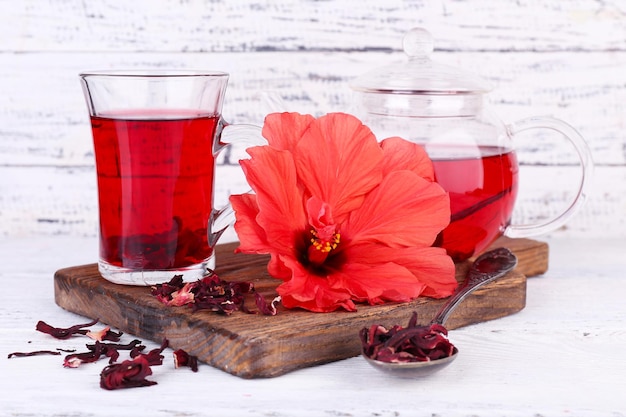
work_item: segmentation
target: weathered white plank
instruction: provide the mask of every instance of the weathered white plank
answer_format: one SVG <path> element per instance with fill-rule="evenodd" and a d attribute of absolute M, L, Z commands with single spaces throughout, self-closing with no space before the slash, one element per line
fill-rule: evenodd
<path fill-rule="evenodd" d="M 223 69 L 231 73 L 224 114 L 233 122 L 261 123 L 269 108 L 262 106 L 260 92 L 273 91 L 283 96 L 289 110 L 317 114 L 333 111 L 353 111 L 353 94 L 347 85 L 350 79 L 383 63 L 404 61 L 403 53 L 336 53 L 258 53 L 240 54 L 218 53 L 178 54 L 108 54 L 80 53 L 0 54 L 0 77 L 3 93 L 0 97 L 0 165 L 86 165 L 92 162 L 92 148 L 86 110 L 77 75 L 81 70 L 99 68 L 154 68 L 158 67 Z M 624 164 L 626 160 L 624 128 L 626 107 L 626 53 L 522 53 L 512 54 L 490 53 L 440 53 L 434 54 L 436 59 L 479 73 L 497 87 L 488 97 L 494 109 L 503 121 L 509 123 L 526 116 L 550 114 L 570 122 L 587 138 L 597 164 Z M 526 163 L 571 163 L 573 159 L 568 146 L 554 138 L 556 142 L 532 141 L 525 136 L 518 142 Z"/>
<path fill-rule="evenodd" d="M 429 28 L 437 39 L 436 59 L 480 73 L 498 88 L 488 96 L 499 116 L 507 123 L 529 115 L 551 114 L 571 122 L 589 141 L 596 163 L 618 169 L 602 170 L 596 197 L 563 233 L 623 233 L 623 192 L 613 178 L 624 178 L 626 139 L 624 135 L 626 92 L 626 25 L 621 1 L 596 2 L 591 0 L 523 2 L 507 0 L 501 2 L 399 1 L 381 2 L 303 1 L 262 2 L 258 1 L 123 1 L 81 2 L 77 0 L 0 2 L 0 168 L 0 229 L 3 234 L 95 234 L 95 180 L 92 174 L 93 154 L 85 107 L 76 74 L 81 70 L 99 68 L 147 68 L 164 67 L 224 69 L 232 74 L 224 113 L 230 121 L 260 123 L 268 109 L 262 106 L 259 93 L 267 89 L 281 94 L 289 110 L 315 114 L 352 110 L 353 95 L 346 84 L 351 78 L 381 64 L 405 59 L 399 49 L 404 31 L 418 24 Z M 554 213 L 571 197 L 565 185 L 573 170 L 559 168 L 537 175 L 516 216 L 523 221 L 533 220 L 538 212 Z M 557 138 L 525 135 L 516 140 L 521 161 L 525 164 L 572 164 L 574 159 L 567 145 Z M 71 188 L 73 196 L 63 192 Z"/>
<path fill-rule="evenodd" d="M 245 0 L 170 0 L 100 1 L 60 0 L 50 1 L 28 0 L 14 1 L 2 0 L 0 18 L 0 51 L 154 51 L 173 52 L 206 51 L 215 52 L 285 50 L 331 50 L 400 49 L 398 38 L 412 26 L 428 27 L 437 36 L 439 48 L 460 51 L 505 51 L 626 50 L 625 6 L 621 0 L 598 1 L 590 0 L 550 0 L 523 2 L 512 0 L 487 1 L 401 0 L 348 2 L 339 0 L 323 1 L 281 0 L 277 1 Z"/>
<path fill-rule="evenodd" d="M 95 236 L 97 232 L 97 201 L 95 172 L 93 168 L 59 167 L 0 167 L 0 235 L 64 235 Z M 626 237 L 626 219 L 623 214 L 626 206 L 626 167 L 617 167 L 601 167 L 597 169 L 593 192 L 580 213 L 552 235 L 571 237 Z M 573 190 L 577 185 L 578 171 L 577 167 L 558 167 L 524 166 L 521 172 L 521 187 L 514 219 L 514 223 L 532 223 L 554 217 L 569 204 L 574 195 Z M 219 166 L 215 197 L 219 206 L 225 204 L 230 193 L 239 193 L 247 190 L 245 180 L 238 172 L 238 167 Z M 226 241 L 236 240 L 236 235 L 231 232 L 225 236 Z"/>

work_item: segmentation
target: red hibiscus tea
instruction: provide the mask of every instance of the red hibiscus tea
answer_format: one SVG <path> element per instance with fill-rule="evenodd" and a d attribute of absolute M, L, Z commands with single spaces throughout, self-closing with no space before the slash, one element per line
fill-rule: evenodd
<path fill-rule="evenodd" d="M 503 233 L 510 220 L 517 193 L 518 175 L 518 165 L 514 151 L 494 147 L 473 148 L 477 155 L 438 159 L 436 151 L 432 158 L 437 182 L 449 193 L 451 202 L 451 223 L 440 235 L 435 244 L 445 248 L 450 256 L 456 261 L 461 261 L 481 252 Z"/>
<path fill-rule="evenodd" d="M 214 173 L 213 146 L 218 118 L 212 115 L 199 115 L 187 112 L 151 111 L 147 113 L 128 112 L 91 117 L 99 192 L 100 224 L 100 267 L 105 269 L 137 271 L 164 270 L 185 270 L 206 263 L 213 253 L 207 241 L 207 227 L 212 207 Z"/>

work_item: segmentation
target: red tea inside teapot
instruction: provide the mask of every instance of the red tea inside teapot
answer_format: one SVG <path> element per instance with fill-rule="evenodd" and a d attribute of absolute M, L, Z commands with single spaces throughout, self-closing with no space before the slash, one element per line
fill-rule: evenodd
<path fill-rule="evenodd" d="M 562 226 L 584 202 L 589 184 L 592 161 L 587 144 L 574 128 L 561 120 L 546 116 L 528 118 L 506 126 L 488 109 L 484 97 L 492 87 L 475 75 L 432 61 L 429 56 L 433 49 L 433 39 L 424 29 L 414 29 L 405 36 L 403 44 L 409 62 L 398 63 L 373 70 L 355 79 L 350 85 L 357 93 L 356 112 L 361 119 L 381 140 L 387 137 L 398 136 L 423 146 L 433 162 L 436 181 L 450 194 L 451 222 L 433 244 L 443 247 L 455 261 L 462 261 L 480 253 L 502 234 L 511 237 L 527 237 L 542 234 Z M 550 129 L 561 133 L 572 143 L 581 161 L 582 173 L 580 186 L 576 198 L 563 213 L 541 224 L 525 225 L 512 225 L 511 220 L 518 190 L 518 163 L 513 140 L 518 132 L 537 128 Z"/>

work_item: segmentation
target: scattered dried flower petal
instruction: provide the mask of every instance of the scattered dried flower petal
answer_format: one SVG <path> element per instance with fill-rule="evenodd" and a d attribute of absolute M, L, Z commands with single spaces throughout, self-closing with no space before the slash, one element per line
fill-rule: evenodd
<path fill-rule="evenodd" d="M 71 354 L 66 356 L 64 360 L 63 366 L 67 368 L 77 368 L 84 363 L 91 363 L 95 362 L 99 360 L 103 352 L 103 346 L 101 342 L 96 342 L 93 349 L 91 349 L 87 352 L 77 353 Z"/>
<path fill-rule="evenodd" d="M 180 290 L 184 286 L 183 277 L 182 275 L 175 275 L 169 282 L 161 284 L 156 285 L 152 287 L 151 292 L 158 300 L 166 304 L 172 299 L 172 294 L 175 292 Z"/>
<path fill-rule="evenodd" d="M 253 292 L 254 288 L 253 284 L 249 282 L 231 282 L 222 280 L 213 271 L 211 274 L 199 280 L 189 283 L 184 283 L 181 276 L 174 276 L 168 283 L 153 285 L 151 293 L 160 301 L 169 306 L 173 306 L 192 305 L 193 311 L 204 310 L 208 310 L 217 312 L 228 315 L 237 310 L 247 311 L 244 306 L 245 295 Z"/>
<path fill-rule="evenodd" d="M 84 328 L 98 323 L 97 319 L 89 323 L 72 326 L 68 328 L 56 328 L 42 321 L 37 322 L 36 329 L 60 339 L 67 339 L 76 334 L 86 335 L 96 340 L 94 344 L 87 344 L 87 352 L 69 354 L 64 358 L 63 366 L 67 368 L 76 368 L 85 363 L 97 362 L 102 356 L 110 357 L 109 366 L 105 367 L 101 373 L 101 388 L 111 390 L 125 388 L 155 385 L 155 381 L 146 380 L 146 376 L 152 375 L 151 365 L 162 365 L 164 357 L 162 353 L 169 345 L 168 339 L 164 339 L 160 347 L 152 350 L 146 354 L 142 353 L 145 348 L 141 341 L 136 339 L 126 344 L 101 342 L 104 340 L 118 342 L 123 332 L 111 332 L 109 325 L 99 331 L 89 331 Z M 26 352 L 15 352 L 8 354 L 8 358 L 42 355 L 61 355 L 61 352 L 75 352 L 75 350 L 59 348 L 55 351 L 45 350 Z M 183 359 L 175 356 L 175 366 L 189 366 L 195 373 L 198 368 L 197 357 L 188 355 Z M 114 363 L 119 357 L 119 350 L 130 350 L 129 354 L 132 359 L 123 361 L 119 363 Z M 171 294 L 175 292 L 172 288 L 168 288 Z"/>
<path fill-rule="evenodd" d="M 169 300 L 167 304 L 173 306 L 180 306 L 192 303 L 194 302 L 194 294 L 191 290 L 195 287 L 192 283 L 187 283 L 179 290 L 171 294 L 171 300 Z"/>
<path fill-rule="evenodd" d="M 90 363 L 98 361 L 103 355 L 109 358 L 109 363 L 112 364 L 119 358 L 119 350 L 131 350 L 131 357 L 133 357 L 132 352 L 141 352 L 145 348 L 140 340 L 136 339 L 126 344 L 106 343 L 97 341 L 93 344 L 87 344 L 86 346 L 88 350 L 87 352 L 77 353 L 66 356 L 63 366 L 70 368 L 76 368 L 85 363 Z"/>
<path fill-rule="evenodd" d="M 85 334 L 90 338 L 101 342 L 105 340 L 108 340 L 116 342 L 120 340 L 120 339 L 123 334 L 122 332 L 115 332 L 111 330 L 109 326 L 108 326 L 98 331 L 89 331 Z"/>
<path fill-rule="evenodd" d="M 370 358 L 384 362 L 418 362 L 434 360 L 443 358 L 453 355 L 454 347 L 447 338 L 447 329 L 441 325 L 437 324 L 422 326 L 417 326 L 417 313 L 414 312 L 406 328 L 395 324 L 390 330 L 380 325 L 373 325 L 360 331 L 363 353 Z"/>
<path fill-rule="evenodd" d="M 131 358 L 144 357 L 148 361 L 149 365 L 162 365 L 164 357 L 162 354 L 163 350 L 168 347 L 169 343 L 168 339 L 164 339 L 160 347 L 152 350 L 145 354 L 140 352 L 136 352 L 136 356 L 132 356 L 132 351 L 131 354 Z"/>
<path fill-rule="evenodd" d="M 276 306 L 281 300 L 281 296 L 278 296 L 273 299 L 271 303 L 267 303 L 261 294 L 255 292 L 255 299 L 257 307 L 261 313 L 265 315 L 269 315 L 273 316 L 277 314 Z"/>
<path fill-rule="evenodd" d="M 17 352 L 9 353 L 8 355 L 8 359 L 12 358 L 13 357 L 26 357 L 44 355 L 61 355 L 61 351 L 40 350 L 39 351 L 23 352 Z"/>
<path fill-rule="evenodd" d="M 143 354 L 131 360 L 126 360 L 120 363 L 113 364 L 105 367 L 101 373 L 101 377 L 100 384 L 101 388 L 109 390 L 156 385 L 155 381 L 146 380 L 146 377 L 152 374 L 149 362 Z"/>
<path fill-rule="evenodd" d="M 125 344 L 115 343 L 102 343 L 99 345 L 109 348 L 120 350 L 131 350 L 137 348 L 141 350 L 145 349 L 145 346 L 142 345 L 142 340 L 135 339 Z M 96 348 L 96 344 L 87 344 L 87 349 L 93 350 Z"/>
<path fill-rule="evenodd" d="M 36 326 L 36 330 L 50 335 L 58 339 L 66 339 L 70 338 L 73 334 L 80 334 L 84 335 L 88 333 L 88 330 L 84 329 L 85 327 L 89 327 L 98 323 L 98 318 L 88 323 L 75 325 L 68 328 L 60 328 L 54 327 L 48 324 L 43 321 L 39 321 Z"/>
<path fill-rule="evenodd" d="M 175 368 L 186 366 L 190 367 L 193 372 L 198 372 L 198 359 L 196 356 L 190 355 L 182 349 L 178 349 L 173 352 Z"/>

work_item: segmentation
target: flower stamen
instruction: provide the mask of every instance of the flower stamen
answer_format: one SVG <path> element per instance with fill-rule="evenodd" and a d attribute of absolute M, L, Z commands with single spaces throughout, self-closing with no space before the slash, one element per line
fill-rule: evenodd
<path fill-rule="evenodd" d="M 309 247 L 308 254 L 309 261 L 314 264 L 321 265 L 326 259 L 330 252 L 336 249 L 341 241 L 341 235 L 337 231 L 324 240 L 314 228 L 309 231 L 311 236 L 310 240 L 311 246 Z"/>
<path fill-rule="evenodd" d="M 314 248 L 322 252 L 328 253 L 332 250 L 336 249 L 340 241 L 340 233 L 334 233 L 330 240 L 324 240 L 319 238 L 317 232 L 313 229 L 311 229 L 310 232 L 313 237 L 310 240 Z"/>

